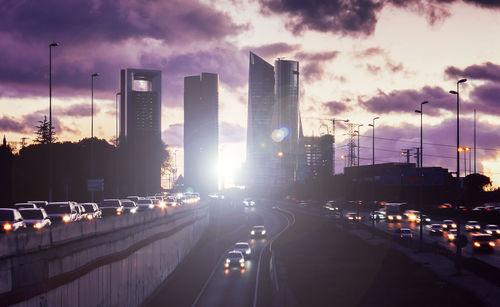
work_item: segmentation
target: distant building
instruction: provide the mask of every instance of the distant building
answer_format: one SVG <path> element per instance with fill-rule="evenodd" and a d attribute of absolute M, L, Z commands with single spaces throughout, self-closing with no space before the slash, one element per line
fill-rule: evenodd
<path fill-rule="evenodd" d="M 273 130 L 272 121 L 273 110 L 275 101 L 274 90 L 275 92 L 274 67 L 255 54 L 250 51 L 249 62 L 249 78 L 248 101 L 247 143 L 246 172 L 246 184 L 249 188 L 267 186 L 272 182 L 272 163 L 274 145 L 271 136 Z"/>
<path fill-rule="evenodd" d="M 161 187 L 161 163 L 159 153 L 161 142 L 161 70 L 133 69 L 121 69 L 120 85 L 121 89 L 120 118 L 120 131 L 119 142 L 122 153 L 121 169 L 122 188 L 125 192 L 143 195 L 160 191 Z"/>
<path fill-rule="evenodd" d="M 314 136 L 310 137 L 304 137 L 303 140 L 305 151 L 305 159 L 308 172 L 307 178 L 316 178 L 322 174 L 328 174 L 333 175 L 333 135 L 324 135 L 317 137 Z"/>
<path fill-rule="evenodd" d="M 184 168 L 185 188 L 191 188 L 203 194 L 207 194 L 218 190 L 218 107 L 219 103 L 218 88 L 219 81 L 218 74 L 208 73 L 203 73 L 199 76 L 189 76 L 184 78 Z"/>

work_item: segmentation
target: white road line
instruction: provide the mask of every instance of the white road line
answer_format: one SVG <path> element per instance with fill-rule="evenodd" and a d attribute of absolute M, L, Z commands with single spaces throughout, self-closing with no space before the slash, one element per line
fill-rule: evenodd
<path fill-rule="evenodd" d="M 258 292 L 260 269 L 262 255 L 264 251 L 267 247 L 268 246 L 272 245 L 272 242 L 278 237 L 286 230 L 292 225 L 289 219 L 286 215 L 280 214 L 285 217 L 287 221 L 287 226 L 277 234 L 271 238 L 261 250 L 259 257 L 258 265 L 257 268 L 256 283 L 255 287 L 253 307 L 256 307 L 257 305 Z M 278 208 L 278 209 L 283 211 L 287 211 L 287 213 L 291 214 L 295 221 L 295 219 L 292 213 L 289 212 L 289 211 Z"/>

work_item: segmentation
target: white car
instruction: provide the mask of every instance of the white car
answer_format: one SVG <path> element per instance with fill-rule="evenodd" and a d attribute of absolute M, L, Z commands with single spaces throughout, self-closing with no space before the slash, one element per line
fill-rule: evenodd
<path fill-rule="evenodd" d="M 136 203 L 137 206 L 140 212 L 141 211 L 151 209 L 152 209 L 156 208 L 151 199 L 139 199 Z"/>
<path fill-rule="evenodd" d="M 233 250 L 241 252 L 244 255 L 245 259 L 250 258 L 251 256 L 251 249 L 248 242 L 237 242 L 233 248 Z"/>
<path fill-rule="evenodd" d="M 492 224 L 487 224 L 484 229 L 485 233 L 495 236 L 500 236 L 500 227 L 499 229 L 498 225 Z"/>
<path fill-rule="evenodd" d="M 252 230 L 250 232 L 251 238 L 262 237 L 260 238 L 265 238 L 266 236 L 266 230 L 264 226 L 253 226 Z"/>
<path fill-rule="evenodd" d="M 255 205 L 255 201 L 253 201 L 253 200 L 249 198 L 245 198 L 243 201 L 244 206 L 247 207 L 254 207 Z"/>
<path fill-rule="evenodd" d="M 32 227 L 36 229 L 40 229 L 46 227 L 51 226 L 51 221 L 43 208 L 23 208 L 18 210 L 21 214 L 27 227 Z"/>
<path fill-rule="evenodd" d="M 468 221 L 465 225 L 465 230 L 470 231 L 479 231 L 481 230 L 481 226 L 479 222 L 477 221 Z"/>

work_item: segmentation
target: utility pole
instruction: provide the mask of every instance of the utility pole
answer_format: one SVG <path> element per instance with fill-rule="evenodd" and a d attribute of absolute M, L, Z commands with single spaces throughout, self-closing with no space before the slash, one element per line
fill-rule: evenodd
<path fill-rule="evenodd" d="M 402 149 L 402 153 L 401 154 L 406 157 L 406 163 L 409 164 L 410 164 L 410 149 Z"/>
<path fill-rule="evenodd" d="M 416 152 L 414 156 L 416 160 L 416 165 L 419 166 L 421 165 L 420 158 L 420 149 L 421 148 L 417 147 L 415 148 Z"/>
<path fill-rule="evenodd" d="M 474 109 L 474 175 L 476 172 L 476 109 Z"/>

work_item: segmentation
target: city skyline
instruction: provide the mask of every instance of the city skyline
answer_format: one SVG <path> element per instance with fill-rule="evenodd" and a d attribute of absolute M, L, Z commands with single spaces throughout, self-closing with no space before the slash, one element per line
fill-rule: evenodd
<path fill-rule="evenodd" d="M 90 93 L 88 77 L 94 70 L 102 74 L 95 82 L 95 137 L 113 139 L 115 132 L 114 112 L 115 94 L 119 90 L 117 73 L 122 67 L 160 68 L 168 77 L 163 78 L 162 140 L 174 148 L 182 146 L 182 77 L 204 71 L 218 72 L 220 76 L 220 137 L 228 163 L 236 167 L 244 161 L 248 94 L 247 52 L 252 50 L 268 62 L 280 57 L 299 61 L 301 65 L 300 111 L 304 118 L 339 118 L 366 125 L 361 130 L 361 164 L 369 164 L 371 159 L 371 130 L 367 125 L 375 115 L 381 118 L 377 123 L 377 162 L 400 161 L 400 149 L 419 146 L 420 117 L 413 112 L 423 100 L 428 100 L 424 113 L 424 166 L 441 166 L 455 171 L 456 98 L 448 93 L 461 77 L 469 80 L 461 87 L 461 145 L 472 147 L 473 108 L 477 109 L 478 170 L 500 182 L 500 131 L 498 121 L 500 113 L 500 57 L 495 33 L 499 30 L 500 5 L 496 2 L 472 1 L 409 1 L 402 4 L 392 1 L 357 7 L 344 4 L 337 10 L 321 0 L 313 10 L 304 3 L 292 8 L 285 0 L 243 3 L 228 1 L 207 2 L 203 1 L 156 3 L 139 6 L 138 2 L 89 4 L 82 1 L 58 6 L 58 11 L 49 8 L 60 2 L 23 4 L 18 6 L 2 5 L 6 17 L 0 23 L 0 33 L 4 46 L 1 51 L 0 78 L 0 132 L 10 142 L 33 137 L 34 126 L 48 114 L 48 45 L 53 41 L 61 44 L 52 50 L 53 70 L 53 118 L 59 141 L 76 140 L 90 136 Z M 304 135 L 319 135 L 320 120 L 303 119 Z M 344 128 L 340 123 L 337 128 L 337 165 L 345 143 Z M 351 9 L 353 17 L 342 13 Z M 61 18 L 67 15 L 81 18 Z M 136 11 L 142 13 L 140 21 Z"/>

